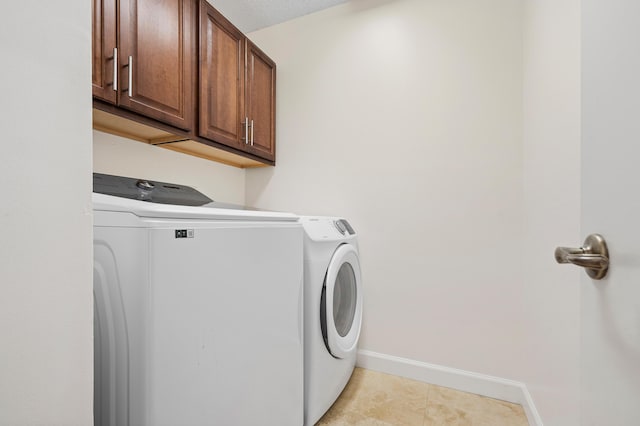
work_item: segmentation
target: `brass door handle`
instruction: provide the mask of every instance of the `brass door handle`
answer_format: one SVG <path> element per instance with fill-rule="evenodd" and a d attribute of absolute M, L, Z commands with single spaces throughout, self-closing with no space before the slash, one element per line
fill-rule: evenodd
<path fill-rule="evenodd" d="M 586 238 L 582 247 L 577 248 L 561 247 L 557 247 L 555 251 L 555 258 L 558 263 L 562 264 L 567 263 L 571 263 L 585 268 L 588 275 L 595 280 L 599 280 L 605 277 L 607 273 L 609 264 L 609 257 L 608 248 L 606 242 L 602 236 L 598 234 L 591 234 Z"/>

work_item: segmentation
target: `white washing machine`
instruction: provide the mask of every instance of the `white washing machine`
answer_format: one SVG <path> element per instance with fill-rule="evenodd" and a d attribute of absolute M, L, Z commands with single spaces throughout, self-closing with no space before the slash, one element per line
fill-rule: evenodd
<path fill-rule="evenodd" d="M 210 200 L 188 187 L 97 174 L 94 178 L 94 189 L 123 197 L 94 193 L 94 297 L 95 303 L 94 340 L 95 364 L 94 413 L 96 426 L 256 425 L 299 426 L 303 423 L 303 331 L 302 327 L 303 271 L 303 230 L 296 216 L 284 213 L 222 209 L 196 205 Z"/>
<path fill-rule="evenodd" d="M 323 217 L 300 217 L 305 232 L 304 247 L 304 298 L 305 320 L 304 349 L 305 426 L 313 426 L 331 406 L 345 387 L 355 367 L 357 345 L 361 328 L 363 291 L 356 233 L 347 221 L 341 218 Z"/>

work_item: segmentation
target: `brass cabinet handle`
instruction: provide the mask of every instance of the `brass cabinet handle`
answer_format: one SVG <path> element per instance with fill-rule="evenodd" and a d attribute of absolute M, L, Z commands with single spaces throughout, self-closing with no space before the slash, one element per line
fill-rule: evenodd
<path fill-rule="evenodd" d="M 555 258 L 557 263 L 564 264 L 569 263 L 586 268 L 587 274 L 594 279 L 599 280 L 605 277 L 608 271 L 609 263 L 609 254 L 606 242 L 602 236 L 598 234 L 591 234 L 585 240 L 583 246 L 578 248 L 562 247 L 557 247 L 555 251 Z"/>

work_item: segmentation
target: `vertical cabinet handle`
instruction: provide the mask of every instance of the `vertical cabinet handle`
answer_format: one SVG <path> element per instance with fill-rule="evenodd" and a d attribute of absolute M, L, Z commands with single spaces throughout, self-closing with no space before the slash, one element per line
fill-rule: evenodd
<path fill-rule="evenodd" d="M 132 98 L 133 90 L 133 57 L 129 56 L 128 70 L 129 78 L 128 96 Z"/>
<path fill-rule="evenodd" d="M 245 117 L 244 123 L 243 121 L 242 124 L 244 124 L 245 128 L 245 137 L 243 138 L 245 142 L 245 144 L 248 144 L 249 142 L 249 122 L 248 117 Z"/>
<path fill-rule="evenodd" d="M 113 90 L 116 91 L 118 90 L 118 51 L 117 47 L 114 47 L 113 50 Z"/>
<path fill-rule="evenodd" d="M 254 122 L 252 118 L 251 123 L 251 146 L 255 145 L 254 144 Z"/>

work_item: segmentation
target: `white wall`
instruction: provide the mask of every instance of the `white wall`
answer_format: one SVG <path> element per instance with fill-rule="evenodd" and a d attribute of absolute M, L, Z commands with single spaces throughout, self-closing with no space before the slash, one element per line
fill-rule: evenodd
<path fill-rule="evenodd" d="M 245 173 L 243 169 L 233 167 L 142 143 L 97 131 L 93 131 L 93 147 L 94 151 L 93 162 L 95 172 L 148 179 L 181 184 L 191 186 L 208 196 L 213 200 L 239 204 L 245 204 Z"/>
<path fill-rule="evenodd" d="M 277 121 L 278 161 L 276 169 L 247 170 L 247 204 L 305 214 L 343 215 L 359 230 L 365 292 L 364 321 L 361 348 L 387 354 L 509 378 L 517 378 L 522 371 L 523 351 L 521 246 L 522 242 L 522 2 L 510 0 L 388 0 L 350 3 L 250 34 L 251 38 L 278 63 Z"/>
<path fill-rule="evenodd" d="M 525 257 L 523 287 L 527 362 L 523 377 L 546 425 L 569 426 L 579 424 L 580 294 L 580 268 L 556 264 L 552 255 L 556 246 L 580 246 L 585 236 L 580 231 L 580 0 L 532 0 L 525 2 L 524 39 L 524 208 L 525 230 L 523 252 Z"/>
<path fill-rule="evenodd" d="M 24 1 L 4 3 L 0 31 L 0 50 L 3 56 L 0 78 L 2 92 L 0 121 L 3 135 L 0 175 L 2 194 L 0 201 L 0 220 L 2 227 L 0 254 L 0 418 L 0 425 L 91 425 L 93 387 L 91 197 L 91 87 L 90 52 L 91 34 L 90 1 L 70 0 L 63 2 Z"/>

